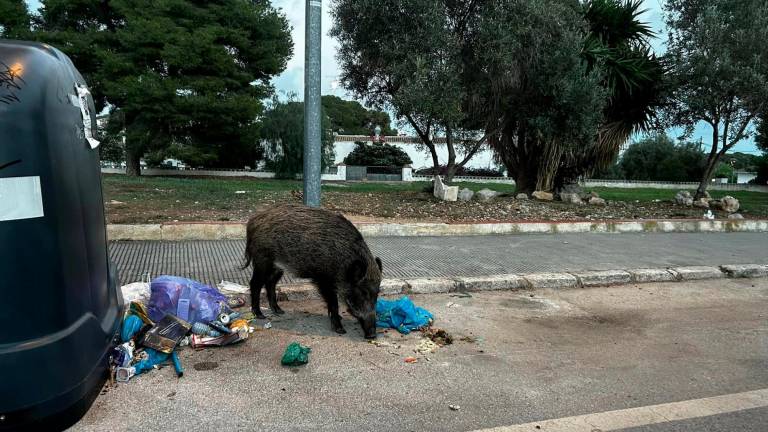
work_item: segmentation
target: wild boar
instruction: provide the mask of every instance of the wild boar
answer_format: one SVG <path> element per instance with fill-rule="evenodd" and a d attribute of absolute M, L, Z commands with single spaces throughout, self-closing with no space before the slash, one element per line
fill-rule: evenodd
<path fill-rule="evenodd" d="M 282 277 L 284 269 L 299 277 L 309 279 L 317 286 L 327 306 L 332 329 L 339 334 L 346 333 L 340 319 L 338 297 L 345 302 L 349 311 L 358 321 L 366 338 L 376 338 L 376 321 L 375 308 L 382 278 L 382 262 L 378 257 L 374 257 L 360 233 L 349 220 L 338 214 L 325 210 L 296 205 L 280 205 L 272 207 L 259 209 L 248 222 L 244 269 L 252 264 L 253 270 L 250 286 L 253 313 L 260 318 L 264 318 L 259 305 L 261 289 L 265 285 L 270 308 L 277 314 L 284 313 L 277 304 L 276 285 Z"/>

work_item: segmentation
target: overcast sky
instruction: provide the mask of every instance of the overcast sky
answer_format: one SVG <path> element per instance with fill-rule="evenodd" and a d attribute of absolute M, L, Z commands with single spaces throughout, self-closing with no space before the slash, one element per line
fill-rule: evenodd
<path fill-rule="evenodd" d="M 303 83 L 305 39 L 305 0 L 272 0 L 273 5 L 285 13 L 291 24 L 294 44 L 294 55 L 288 63 L 286 70 L 273 80 L 276 90 L 282 94 L 295 93 L 299 99 L 303 99 L 304 87 Z M 333 85 L 339 74 L 338 65 L 335 58 L 337 45 L 334 39 L 327 35 L 331 26 L 330 11 L 330 0 L 323 0 L 323 9 L 322 72 L 322 94 L 332 94 L 349 99 L 345 91 Z M 650 23 L 658 36 L 652 43 L 654 50 L 660 54 L 664 52 L 664 43 L 666 36 L 662 10 L 663 0 L 643 0 L 643 6 L 646 11 L 642 16 L 644 20 Z M 701 136 L 705 144 L 711 143 L 711 133 L 707 125 L 701 124 L 696 130 L 693 139 L 698 140 Z M 756 154 L 759 153 L 752 142 L 741 142 L 733 150 Z M 32 9 L 39 8 L 39 1 L 26 0 Z"/>

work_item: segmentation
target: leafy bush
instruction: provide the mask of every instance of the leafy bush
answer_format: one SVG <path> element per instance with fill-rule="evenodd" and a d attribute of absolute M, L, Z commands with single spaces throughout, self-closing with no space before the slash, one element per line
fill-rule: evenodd
<path fill-rule="evenodd" d="M 471 168 L 457 167 L 455 175 L 458 176 L 466 176 L 489 177 L 503 177 L 503 173 L 500 169 L 482 168 Z M 416 174 L 421 175 L 434 175 L 436 169 L 432 168 L 424 168 L 416 171 Z M 439 171 L 440 175 L 445 175 L 447 171 L 447 165 L 441 165 Z"/>
<path fill-rule="evenodd" d="M 759 158 L 757 165 L 757 177 L 749 182 L 752 184 L 764 185 L 768 184 L 768 152 Z"/>
<path fill-rule="evenodd" d="M 410 157 L 401 149 L 392 145 L 384 143 L 376 143 L 369 145 L 363 142 L 356 142 L 356 147 L 344 160 L 345 165 L 360 166 L 397 166 L 399 167 L 413 163 Z"/>

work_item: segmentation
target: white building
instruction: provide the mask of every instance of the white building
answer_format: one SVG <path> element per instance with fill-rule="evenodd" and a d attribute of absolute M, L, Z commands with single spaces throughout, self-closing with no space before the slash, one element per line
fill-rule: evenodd
<path fill-rule="evenodd" d="M 384 142 L 402 149 L 411 158 L 414 171 L 424 168 L 429 168 L 433 167 L 432 157 L 429 151 L 422 143 L 421 138 L 402 136 L 385 136 Z M 355 149 L 355 142 L 364 142 L 371 143 L 371 137 L 359 135 L 335 135 L 334 140 L 335 163 L 340 164 Z M 482 168 L 495 169 L 500 167 L 494 161 L 493 152 L 485 145 L 470 160 L 464 168 Z M 445 138 L 434 138 L 439 161 L 441 165 L 447 164 L 448 158 L 448 152 Z M 457 163 L 463 159 L 464 154 L 457 154 Z"/>
<path fill-rule="evenodd" d="M 757 173 L 753 172 L 737 171 L 734 173 L 736 176 L 736 183 L 739 184 L 748 184 L 749 182 L 757 177 Z"/>

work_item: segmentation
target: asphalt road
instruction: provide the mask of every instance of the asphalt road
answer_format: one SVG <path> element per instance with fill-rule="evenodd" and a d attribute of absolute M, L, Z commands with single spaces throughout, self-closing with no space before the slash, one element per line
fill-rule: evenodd
<path fill-rule="evenodd" d="M 576 234 L 457 237 L 395 237 L 373 238 L 367 240 L 373 252 L 383 259 L 385 277 L 396 278 L 469 276 L 556 271 L 606 270 L 651 267 L 768 263 L 768 233 L 710 233 L 706 234 Z M 250 277 L 246 271 L 239 270 L 242 260 L 245 241 L 202 241 L 170 242 L 149 241 L 145 242 L 115 242 L 110 245 L 111 258 L 118 264 L 122 283 L 141 281 L 151 275 L 170 274 L 193 278 L 213 285 L 223 280 L 245 284 Z M 287 276 L 283 282 L 294 282 L 293 278 Z"/>
<path fill-rule="evenodd" d="M 538 430 L 583 431 L 765 431 L 768 423 L 768 279 L 751 280 L 722 280 L 559 291 L 477 293 L 469 297 L 445 295 L 414 296 L 414 301 L 435 313 L 437 325 L 449 331 L 457 341 L 425 356 L 412 352 L 422 338 L 417 334 L 382 333 L 378 340 L 396 345 L 387 347 L 368 344 L 357 325 L 345 315 L 346 336 L 333 335 L 321 302 L 283 302 L 287 315 L 273 320 L 273 329 L 259 331 L 243 344 L 229 347 L 182 351 L 181 358 L 187 373 L 179 380 L 169 366 L 106 389 L 74 431 L 237 431 L 241 430 L 296 431 L 471 431 L 496 427 L 498 431 Z M 310 364 L 298 369 L 280 366 L 282 351 L 293 340 L 312 347 Z M 417 356 L 418 363 L 405 363 L 405 356 Z M 555 429 L 554 424 L 572 425 Z"/>

